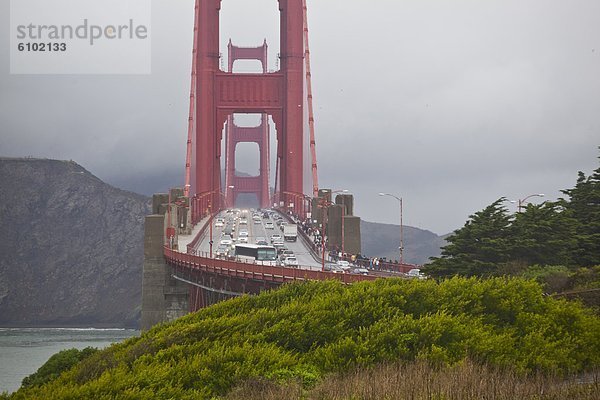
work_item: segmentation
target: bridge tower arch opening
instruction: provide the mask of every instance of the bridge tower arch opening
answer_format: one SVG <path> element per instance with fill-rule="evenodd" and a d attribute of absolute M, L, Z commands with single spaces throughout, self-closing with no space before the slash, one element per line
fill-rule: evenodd
<path fill-rule="evenodd" d="M 237 144 L 235 151 L 235 177 L 257 177 L 261 175 L 260 155 L 260 147 L 258 143 L 254 142 L 242 142 Z"/>

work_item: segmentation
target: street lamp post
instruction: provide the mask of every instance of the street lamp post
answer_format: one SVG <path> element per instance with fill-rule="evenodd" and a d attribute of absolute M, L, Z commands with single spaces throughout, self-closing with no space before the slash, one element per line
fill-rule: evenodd
<path fill-rule="evenodd" d="M 209 215 L 210 215 L 209 220 L 210 239 L 209 244 L 209 250 L 210 258 L 212 258 L 213 254 L 213 229 L 212 210 L 212 204 L 209 199 L 208 207 Z"/>
<path fill-rule="evenodd" d="M 327 220 L 327 213 L 328 215 L 327 209 L 327 205 L 324 205 L 323 209 L 324 213 L 323 215 L 321 232 L 322 246 L 322 272 L 326 271 L 325 270 L 324 265 L 325 267 L 325 235 Z"/>
<path fill-rule="evenodd" d="M 293 203 L 286 203 L 287 208 L 296 212 L 302 219 L 306 217 L 307 213 L 309 212 L 310 204 L 311 197 L 303 193 L 285 191 L 281 193 L 287 197 L 291 196 L 293 199 Z M 301 208 L 297 204 L 302 204 Z"/>
<path fill-rule="evenodd" d="M 341 240 L 342 254 L 344 257 L 345 253 L 345 208 L 345 203 L 344 206 L 342 208 L 342 225 Z"/>
<path fill-rule="evenodd" d="M 394 195 L 389 193 L 379 193 L 379 196 L 387 196 L 395 198 L 399 203 L 400 211 L 400 245 L 399 249 L 400 257 L 400 264 L 404 264 L 403 253 L 404 248 L 403 231 L 403 198 Z"/>
<path fill-rule="evenodd" d="M 168 221 L 166 233 L 167 238 L 169 246 L 169 248 L 172 248 L 172 226 L 171 205 L 172 201 L 171 196 L 172 191 L 173 190 L 169 189 L 168 204 L 168 208 L 167 217 Z"/>
<path fill-rule="evenodd" d="M 526 206 L 525 205 L 528 199 L 534 197 L 543 197 L 546 195 L 542 193 L 538 194 L 533 194 L 529 195 L 522 199 L 520 199 L 517 201 L 511 201 L 511 203 L 517 203 L 518 205 L 518 212 L 520 213 L 522 212 L 522 208 Z"/>

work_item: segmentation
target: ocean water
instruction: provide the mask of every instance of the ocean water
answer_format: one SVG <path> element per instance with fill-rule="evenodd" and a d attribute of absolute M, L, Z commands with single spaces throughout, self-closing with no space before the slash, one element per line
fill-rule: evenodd
<path fill-rule="evenodd" d="M 113 343 L 124 341 L 128 338 L 139 335 L 139 331 L 126 329 L 103 329 L 85 328 L 81 329 L 61 328 L 0 328 L 0 392 L 14 392 L 21 386 L 22 379 L 35 372 L 40 367 L 53 355 L 62 350 L 73 348 L 82 349 L 86 347 L 104 348 Z"/>

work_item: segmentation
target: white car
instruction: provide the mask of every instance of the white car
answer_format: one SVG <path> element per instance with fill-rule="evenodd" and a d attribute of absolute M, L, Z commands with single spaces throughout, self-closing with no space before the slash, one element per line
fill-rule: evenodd
<path fill-rule="evenodd" d="M 337 260 L 337 265 L 345 271 L 347 271 L 351 269 L 351 264 L 347 261 L 343 260 L 339 260 L 338 262 Z"/>
<path fill-rule="evenodd" d="M 422 280 L 427 279 L 426 275 L 422 274 L 419 268 L 415 268 L 408 271 L 407 276 L 410 278 L 414 278 Z"/>
<path fill-rule="evenodd" d="M 238 237 L 248 237 L 249 235 L 247 230 L 240 230 L 239 234 L 238 232 Z"/>
<path fill-rule="evenodd" d="M 298 261 L 296 257 L 286 257 L 283 262 L 284 266 L 289 267 L 298 267 Z"/>
<path fill-rule="evenodd" d="M 220 242 L 220 246 L 229 246 L 234 242 L 230 239 L 222 239 Z"/>
<path fill-rule="evenodd" d="M 280 234 L 276 234 L 271 236 L 271 242 L 273 243 L 277 241 L 282 241 L 283 239 L 281 235 Z"/>
<path fill-rule="evenodd" d="M 281 261 L 284 261 L 286 258 L 291 257 L 295 257 L 294 253 L 292 250 L 286 249 L 281 252 L 280 257 Z"/>
<path fill-rule="evenodd" d="M 324 266 L 324 270 L 329 272 L 336 273 L 344 273 L 345 271 L 340 267 L 336 264 L 327 264 Z"/>
<path fill-rule="evenodd" d="M 223 219 L 217 219 L 215 223 L 215 227 L 223 227 L 224 225 L 225 224 Z"/>
<path fill-rule="evenodd" d="M 266 222 L 264 225 L 266 230 L 267 229 L 272 229 L 270 230 L 274 229 L 274 226 L 273 222 Z"/>
<path fill-rule="evenodd" d="M 248 243 L 248 237 L 246 236 L 242 236 L 244 237 L 239 237 L 238 242 L 241 243 Z"/>
<path fill-rule="evenodd" d="M 283 248 L 285 245 L 283 241 L 281 240 L 277 240 L 272 243 L 273 247 L 278 248 Z"/>
<path fill-rule="evenodd" d="M 248 223 L 247 219 L 243 218 L 244 219 L 240 219 L 239 224 L 240 225 L 247 225 Z"/>
<path fill-rule="evenodd" d="M 353 275 L 354 274 L 367 275 L 369 274 L 369 271 L 367 269 L 363 268 L 356 268 L 352 270 Z"/>

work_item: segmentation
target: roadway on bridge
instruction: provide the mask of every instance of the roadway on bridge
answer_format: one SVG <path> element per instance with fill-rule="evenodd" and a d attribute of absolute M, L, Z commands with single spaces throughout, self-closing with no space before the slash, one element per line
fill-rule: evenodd
<path fill-rule="evenodd" d="M 247 229 L 248 235 L 248 244 L 256 244 L 262 237 L 270 244 L 272 235 L 280 235 L 283 241 L 283 231 L 277 224 L 278 217 L 281 218 L 280 214 L 276 212 L 270 213 L 268 218 L 263 218 L 263 212 L 256 211 L 256 214 L 260 215 L 260 220 L 253 220 L 253 210 L 242 210 L 236 215 L 233 210 L 224 210 L 214 217 L 212 224 L 213 255 L 215 257 L 221 241 L 224 237 L 223 235 L 228 224 L 236 227 L 232 237 L 237 241 L 234 243 L 240 243 L 240 232 Z M 299 236 L 297 242 L 285 242 L 285 248 L 292 251 L 297 259 L 299 264 L 299 268 L 315 270 L 321 270 L 322 267 L 321 262 L 317 261 L 310 251 L 304 244 Z M 195 249 L 196 254 L 208 257 L 210 253 L 210 229 L 206 229 L 204 236 Z M 239 224 L 244 218 L 248 224 Z M 222 224 L 218 222 L 221 219 L 225 222 Z M 272 224 L 273 228 L 266 228 Z"/>

